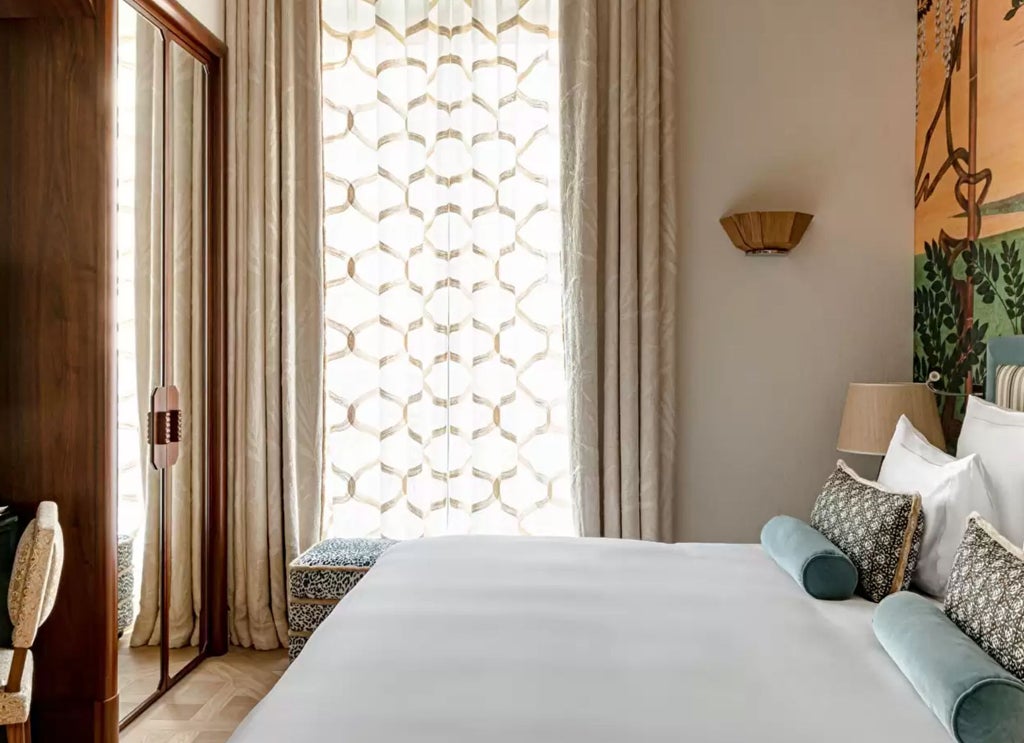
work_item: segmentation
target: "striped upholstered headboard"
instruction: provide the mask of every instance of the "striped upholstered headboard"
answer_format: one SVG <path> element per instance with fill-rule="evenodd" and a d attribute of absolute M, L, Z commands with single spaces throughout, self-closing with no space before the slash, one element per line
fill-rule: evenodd
<path fill-rule="evenodd" d="M 1005 336 L 991 339 L 988 343 L 986 391 L 986 399 L 1006 407 L 1024 410 L 1024 336 Z"/>

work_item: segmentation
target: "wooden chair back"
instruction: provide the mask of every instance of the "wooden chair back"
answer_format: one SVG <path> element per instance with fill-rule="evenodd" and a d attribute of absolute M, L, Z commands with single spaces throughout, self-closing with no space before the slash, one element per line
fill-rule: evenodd
<path fill-rule="evenodd" d="M 27 650 L 33 645 L 39 628 L 52 612 L 63 565 L 64 551 L 63 536 L 58 520 L 57 504 L 43 501 L 38 507 L 36 517 L 29 523 L 18 544 L 8 595 L 8 606 L 13 626 L 12 644 L 15 650 L 5 691 L 16 692 L 20 690 Z"/>

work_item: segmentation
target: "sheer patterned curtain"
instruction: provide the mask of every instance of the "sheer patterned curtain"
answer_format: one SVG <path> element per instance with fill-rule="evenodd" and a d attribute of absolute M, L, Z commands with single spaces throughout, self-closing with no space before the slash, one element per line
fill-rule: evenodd
<path fill-rule="evenodd" d="M 324 491 L 332 535 L 408 538 L 452 533 L 573 534 L 563 349 L 560 203 L 558 1 L 548 0 L 322 0 L 322 52 L 325 277 Z"/>

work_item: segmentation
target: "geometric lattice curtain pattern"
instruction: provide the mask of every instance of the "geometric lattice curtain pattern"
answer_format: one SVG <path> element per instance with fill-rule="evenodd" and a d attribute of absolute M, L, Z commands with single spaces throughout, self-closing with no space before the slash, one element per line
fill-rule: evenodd
<path fill-rule="evenodd" d="M 557 0 L 322 0 L 323 139 L 325 206 L 325 345 L 324 488 L 331 507 L 329 532 L 335 536 L 384 536 L 400 538 L 462 533 L 573 535 L 563 353 L 559 161 Z"/>

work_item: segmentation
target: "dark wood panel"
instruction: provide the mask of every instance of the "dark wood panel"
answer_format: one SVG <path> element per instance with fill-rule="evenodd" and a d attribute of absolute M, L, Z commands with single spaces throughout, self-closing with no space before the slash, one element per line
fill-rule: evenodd
<path fill-rule="evenodd" d="M 28 514 L 41 499 L 56 500 L 66 538 L 66 565 L 55 611 L 37 642 L 33 719 L 35 740 L 110 743 L 117 739 L 117 701 L 115 603 L 116 490 L 116 397 L 114 331 L 114 93 L 116 58 L 115 0 L 50 0 L 51 16 L 26 20 L 0 20 L 0 246 L 0 316 L 8 320 L 0 338 L 0 433 L 7 442 L 0 449 L 0 499 L 21 506 Z M 210 74 L 210 160 L 209 345 L 211 400 L 207 575 L 204 606 L 204 653 L 219 654 L 227 649 L 225 418 L 226 396 L 226 326 L 224 185 L 225 167 L 225 46 L 171 0 L 144 0 L 145 10 L 175 40 L 207 64 Z M 71 14 L 77 8 L 94 16 L 59 17 L 56 8 Z M 20 4 L 9 0 L 0 0 L 0 10 Z"/>
<path fill-rule="evenodd" d="M 33 729 L 35 741 L 116 741 L 116 659 L 114 546 L 116 537 L 114 482 L 116 420 L 112 234 L 113 216 L 113 97 L 114 37 L 112 0 L 98 0 L 94 18 L 0 21 L 0 178 L 0 316 L 6 320 L 0 338 L 0 492 L 2 500 L 30 506 L 46 498 L 57 502 L 66 543 L 65 568 L 54 613 L 38 635 L 35 651 Z"/>
<path fill-rule="evenodd" d="M 94 0 L 0 0 L 0 19 L 7 18 L 69 17 L 80 16 L 93 16 L 96 11 Z"/>
<path fill-rule="evenodd" d="M 227 410 L 228 384 L 227 357 L 227 282 L 228 244 L 226 225 L 226 93 L 225 74 L 227 58 L 225 49 L 211 49 L 212 56 L 208 63 L 210 85 L 209 98 L 209 153 L 210 231 L 208 269 L 208 309 L 209 325 L 208 352 L 210 367 L 210 423 L 208 541 L 209 566 L 208 571 L 208 652 L 212 655 L 223 655 L 228 650 L 227 517 Z"/>

